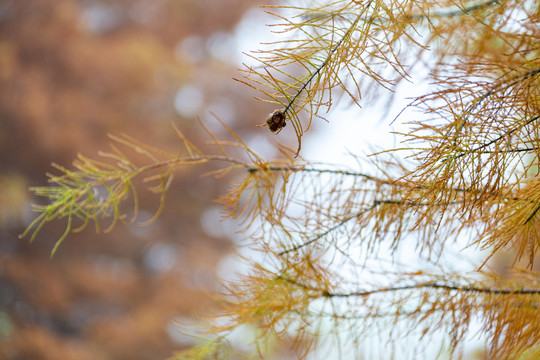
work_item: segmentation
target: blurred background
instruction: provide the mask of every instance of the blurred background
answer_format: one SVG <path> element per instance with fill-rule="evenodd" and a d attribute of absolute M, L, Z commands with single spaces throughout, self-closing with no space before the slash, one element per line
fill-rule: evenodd
<path fill-rule="evenodd" d="M 177 320 L 188 319 L 212 305 L 208 293 L 216 287 L 216 271 L 229 263 L 221 261 L 235 248 L 228 228 L 219 221 L 222 215 L 213 200 L 222 193 L 227 182 L 199 176 L 203 172 L 194 168 L 180 172 L 168 193 L 165 209 L 157 221 L 146 227 L 118 225 L 111 233 L 96 234 L 91 227 L 79 234 L 69 236 L 51 260 L 50 253 L 65 224 L 60 222 L 44 228 L 34 243 L 17 238 L 33 218 L 31 204 L 37 201 L 28 190 L 29 186 L 45 185 L 51 162 L 68 167 L 79 152 L 91 158 L 98 158 L 98 151 L 109 150 L 107 134 L 127 134 L 140 141 L 168 150 L 175 150 L 180 144 L 169 128 L 173 121 L 195 143 L 203 140 L 203 132 L 196 120 L 212 121 L 212 111 L 243 137 L 254 141 L 267 134 L 256 127 L 274 107 L 253 100 L 254 91 L 232 80 L 241 64 L 240 52 L 259 41 L 246 39 L 255 24 L 261 25 L 262 10 L 251 8 L 258 2 L 240 0 L 0 0 L 0 359 L 165 359 L 175 351 L 192 345 L 193 340 L 178 333 Z M 157 207 L 156 195 L 141 193 L 140 221 L 150 218 Z"/>

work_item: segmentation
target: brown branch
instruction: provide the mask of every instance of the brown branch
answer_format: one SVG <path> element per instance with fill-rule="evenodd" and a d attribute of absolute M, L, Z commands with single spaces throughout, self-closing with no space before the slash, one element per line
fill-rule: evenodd
<path fill-rule="evenodd" d="M 397 186 L 406 186 L 405 184 L 397 182 L 396 180 L 391 180 L 381 179 L 369 174 L 358 172 L 346 170 L 338 169 L 308 168 L 301 166 L 270 166 L 263 168 L 256 166 L 251 166 L 246 169 L 251 173 L 257 172 L 262 169 L 266 170 L 275 171 L 305 172 L 312 172 L 320 174 L 327 173 L 337 175 L 343 175 L 357 177 L 361 177 L 374 182 L 386 185 Z"/>
<path fill-rule="evenodd" d="M 332 232 L 349 222 L 349 221 L 359 217 L 365 213 L 370 211 L 375 208 L 379 204 L 375 203 L 373 205 L 358 212 L 344 219 L 337 224 L 323 232 L 311 239 L 301 244 L 292 247 L 282 251 L 277 254 L 281 256 L 291 252 L 296 251 L 309 245 L 317 241 Z"/>
<path fill-rule="evenodd" d="M 384 288 L 370 291 L 363 291 L 347 293 L 333 293 L 329 291 L 322 291 L 322 295 L 325 297 L 348 297 L 359 296 L 364 297 L 379 293 L 391 292 L 395 292 L 403 290 L 411 290 L 427 288 L 442 290 L 446 290 L 462 292 L 468 292 L 489 294 L 496 295 L 513 295 L 540 294 L 540 289 L 529 289 L 525 288 L 521 289 L 486 288 L 473 286 L 460 286 L 436 283 L 427 283 L 425 284 L 420 284 L 401 286 Z"/>
<path fill-rule="evenodd" d="M 537 214 L 540 209 L 540 204 L 539 204 L 527 219 L 524 223 L 525 224 L 529 223 L 530 220 L 534 218 L 533 217 Z"/>
<path fill-rule="evenodd" d="M 486 143 L 484 143 L 475 148 L 468 151 L 461 152 L 460 154 L 450 157 L 444 160 L 445 161 L 454 160 L 462 157 L 468 154 L 479 152 L 483 149 L 501 140 L 526 126 L 539 119 L 540 115 L 536 115 L 528 120 L 524 124 L 517 126 L 496 138 Z M 520 151 L 526 151 L 526 149 L 516 149 L 515 152 Z"/>
<path fill-rule="evenodd" d="M 502 0 L 490 0 L 485 2 L 454 10 L 446 10 L 448 11 L 443 10 L 435 12 L 429 14 L 429 18 L 438 17 L 451 17 L 465 15 L 482 9 L 494 5 L 499 4 Z M 427 18 L 427 16 L 423 14 L 418 14 L 416 15 L 405 15 L 406 18 L 412 20 L 416 20 L 420 19 Z"/>
<path fill-rule="evenodd" d="M 473 150 L 466 152 L 469 153 L 473 153 L 473 152 L 482 154 L 499 153 L 511 153 L 528 152 L 532 152 L 539 151 L 540 147 L 528 147 L 524 148 L 511 149 L 491 150 L 483 150 L 481 151 L 477 150 Z"/>
<path fill-rule="evenodd" d="M 455 201 L 449 202 L 442 204 L 425 203 L 412 201 L 396 200 L 374 200 L 372 205 L 344 219 L 332 227 L 303 243 L 292 247 L 277 253 L 277 255 L 282 256 L 286 254 L 291 252 L 296 251 L 309 245 L 317 241 L 332 232 L 343 226 L 350 221 L 372 210 L 382 204 L 390 204 L 394 205 L 407 206 L 437 206 L 459 204 L 463 201 Z"/>
<path fill-rule="evenodd" d="M 372 22 L 376 20 L 376 18 L 370 18 L 367 20 L 358 15 L 338 42 L 332 47 L 323 63 L 321 63 L 303 84 L 300 89 L 299 89 L 281 112 L 283 115 L 287 115 L 288 112 L 300 95 L 312 81 L 326 66 L 329 63 L 332 56 L 339 48 L 345 40 L 352 32 L 360 21 L 367 22 Z M 430 14 L 430 17 L 449 17 L 466 14 L 476 11 L 495 4 L 499 4 L 500 0 L 491 0 L 478 4 L 452 11 L 443 11 Z M 405 18 L 412 20 L 421 19 L 427 16 L 420 14 L 418 15 L 405 15 Z M 370 7 L 372 2 L 371 0 L 365 7 Z M 486 97 L 490 95 L 487 93 Z"/>
<path fill-rule="evenodd" d="M 474 110 L 485 100 L 490 96 L 498 91 L 505 90 L 528 78 L 540 73 L 540 68 L 535 68 L 525 73 L 516 75 L 507 80 L 498 83 L 494 87 L 483 94 L 474 102 L 469 109 L 467 109 L 465 117 L 456 129 L 456 133 L 455 137 L 457 137 L 459 133 L 464 126 L 467 122 L 469 117 Z M 511 81 L 510 83 L 506 83 L 506 81 Z"/>
<path fill-rule="evenodd" d="M 287 113 L 291 107 L 295 102 L 300 95 L 307 87 L 311 82 L 326 66 L 329 63 L 332 56 L 338 49 L 346 38 L 350 35 L 357 25 L 361 19 L 361 15 L 358 15 L 356 19 L 355 19 L 341 38 L 332 48 L 328 54 L 325 60 L 309 77 L 303 84 L 301 88 L 298 90 L 294 96 L 288 103 L 282 112 L 283 114 L 287 114 Z M 372 0 L 365 6 L 370 7 Z"/>
<path fill-rule="evenodd" d="M 204 163 L 210 161 L 221 161 L 228 162 L 233 164 L 242 166 L 247 168 L 249 165 L 245 162 L 241 160 L 222 155 L 204 155 L 200 156 L 196 156 L 185 158 L 177 158 L 154 163 L 149 165 L 144 166 L 137 169 L 138 172 L 144 172 L 156 169 L 179 164 L 184 163 Z"/>
<path fill-rule="evenodd" d="M 301 166 L 266 166 L 248 165 L 242 164 L 250 173 L 254 173 L 260 170 L 275 171 L 305 172 L 324 173 L 357 177 L 361 177 L 379 184 L 405 188 L 416 190 L 428 189 L 431 186 L 425 185 L 413 185 L 403 181 L 382 179 L 375 176 L 364 173 L 337 169 L 328 169 L 308 168 Z M 453 187 L 448 189 L 448 191 L 455 191 L 461 193 L 476 193 L 476 190 L 458 187 Z M 515 200 L 518 198 L 509 198 L 500 194 L 491 193 L 492 196 L 502 198 L 503 200 L 507 200 L 511 199 Z"/>
<path fill-rule="evenodd" d="M 292 284 L 298 286 L 307 290 L 319 292 L 324 297 L 367 297 L 376 294 L 382 293 L 397 292 L 405 290 L 412 290 L 429 289 L 453 291 L 471 293 L 478 293 L 494 295 L 540 295 L 540 289 L 536 288 L 528 288 L 514 289 L 487 287 L 481 287 L 469 285 L 467 286 L 460 286 L 434 282 L 423 283 L 411 285 L 397 286 L 389 287 L 366 291 L 361 291 L 346 293 L 337 293 L 326 290 L 316 288 L 278 275 L 277 279 L 283 280 Z"/>
<path fill-rule="evenodd" d="M 430 12 L 429 15 L 421 14 L 406 14 L 402 16 L 407 20 L 412 21 L 430 18 L 440 17 L 439 18 L 460 16 L 469 14 L 483 9 L 487 7 L 501 3 L 501 0 L 489 0 L 482 3 L 480 3 L 466 7 L 455 9 L 457 10 L 451 10 L 443 9 L 438 11 Z M 374 17 L 370 17 L 368 18 L 361 18 L 360 21 L 365 22 L 374 22 L 378 20 L 381 25 L 386 24 L 380 20 L 390 21 L 387 19 L 382 19 Z"/>

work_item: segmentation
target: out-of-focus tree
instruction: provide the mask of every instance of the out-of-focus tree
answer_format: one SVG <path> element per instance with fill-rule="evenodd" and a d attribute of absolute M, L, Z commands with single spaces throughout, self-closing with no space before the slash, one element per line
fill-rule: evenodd
<path fill-rule="evenodd" d="M 239 279 L 227 285 L 223 301 L 223 320 L 214 327 L 226 335 L 178 356 L 190 358 L 227 355 L 226 332 L 246 323 L 293 342 L 300 358 L 325 343 L 335 341 L 336 353 L 349 349 L 368 358 L 374 330 L 388 349 L 380 357 L 420 356 L 426 347 L 438 341 L 449 355 L 460 355 L 473 326 L 486 342 L 486 357 L 501 359 L 534 359 L 540 357 L 539 275 L 532 270 L 540 241 L 538 181 L 540 98 L 539 1 L 450 1 L 336 0 L 268 8 L 283 23 L 276 28 L 281 38 L 253 56 L 262 66 L 247 66 L 243 83 L 262 92 L 263 99 L 277 105 L 265 124 L 273 133 L 295 133 L 297 146 L 277 145 L 284 158 L 270 161 L 260 155 L 224 123 L 231 139 L 220 140 L 208 130 L 215 151 L 200 148 L 177 127 L 173 130 L 183 148 L 175 153 L 152 147 L 126 136 L 112 138 L 117 148 L 104 155 L 106 163 L 80 156 L 72 169 L 57 167 L 58 175 L 50 175 L 54 186 L 35 188 L 36 193 L 49 199 L 25 234 L 34 237 L 42 225 L 62 219 L 67 222 L 56 246 L 79 227 L 121 219 L 125 212 L 119 204 L 135 197 L 136 179 L 143 178 L 161 194 L 167 193 L 174 174 L 193 165 L 221 162 L 228 164 L 213 173 L 222 177 L 236 171 L 241 175 L 221 199 L 230 216 L 241 219 L 257 256 L 249 259 L 251 266 Z M 413 120 L 401 126 L 401 147 L 384 149 L 367 158 L 355 153 L 358 169 L 306 161 L 301 158 L 301 142 L 310 125 L 336 104 L 339 94 L 358 105 L 397 90 L 406 80 L 428 85 L 426 93 L 413 99 L 409 107 L 420 111 Z M 501 276 L 486 265 L 495 255 L 512 252 L 515 260 L 507 275 Z M 453 258 L 453 245 L 484 250 L 480 262 L 465 263 L 461 247 Z M 127 151 L 134 151 L 146 157 L 146 163 L 135 163 Z M 402 349 L 399 338 L 418 341 Z M 424 79 L 415 78 L 415 69 L 425 72 Z M 519 260 L 526 260 L 524 269 L 517 266 Z"/>
<path fill-rule="evenodd" d="M 199 176 L 201 172 L 178 172 L 162 217 L 147 228 L 131 226 L 97 237 L 91 232 L 82 232 L 50 259 L 51 246 L 62 232 L 62 225 L 44 229 L 43 237 L 33 245 L 17 237 L 31 217 L 29 202 L 39 201 L 29 197 L 25 188 L 30 184 L 44 184 L 51 160 L 66 165 L 78 152 L 93 153 L 107 149 L 107 133 L 128 133 L 134 137 L 159 144 L 165 150 L 173 151 L 179 146 L 169 128 L 172 123 L 180 124 L 191 139 L 201 138 L 196 118 L 209 110 L 220 112 L 231 127 L 246 134 L 257 130 L 248 113 L 267 111 L 261 104 L 246 105 L 253 95 L 230 78 L 238 65 L 233 61 L 235 27 L 252 4 L 242 0 L 202 1 L 146 1 L 6 0 L 0 2 L 0 359 L 162 359 L 192 342 L 176 333 L 175 317 L 187 316 L 211 302 L 204 292 L 213 287 L 215 266 L 233 245 L 226 234 L 213 231 L 210 236 L 201 224 L 201 214 L 217 218 L 210 200 L 219 194 L 220 187 Z M 152 194 L 140 193 L 138 223 L 147 220 L 159 204 Z M 236 110 L 241 105 L 246 112 Z"/>

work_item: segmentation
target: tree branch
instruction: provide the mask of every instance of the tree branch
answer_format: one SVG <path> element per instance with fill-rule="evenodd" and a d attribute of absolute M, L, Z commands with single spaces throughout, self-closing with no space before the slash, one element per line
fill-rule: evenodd
<path fill-rule="evenodd" d="M 361 19 L 361 15 L 358 15 L 357 17 L 349 27 L 345 33 L 341 38 L 334 46 L 330 51 L 324 62 L 317 68 L 303 84 L 301 88 L 297 91 L 293 98 L 291 99 L 282 112 L 283 114 L 287 114 L 287 113 L 291 107 L 295 102 L 300 95 L 307 87 L 311 82 L 322 70 L 329 62 L 332 56 L 342 44 L 345 39 L 349 36 L 356 27 L 358 23 Z M 371 6 L 372 0 L 366 6 L 367 8 Z"/>
<path fill-rule="evenodd" d="M 441 290 L 446 290 L 462 292 L 468 292 L 489 294 L 496 295 L 515 295 L 540 294 L 540 289 L 529 289 L 525 288 L 521 289 L 486 288 L 473 286 L 460 286 L 430 282 L 430 283 L 391 287 L 368 291 L 362 291 L 347 293 L 333 293 L 329 291 L 322 291 L 321 294 L 325 297 L 348 297 L 359 296 L 364 297 L 379 293 L 394 292 L 405 290 L 411 290 L 427 288 Z"/>
<path fill-rule="evenodd" d="M 376 294 L 393 292 L 397 292 L 405 290 L 412 290 L 429 289 L 453 291 L 471 293 L 478 293 L 496 295 L 540 295 L 540 289 L 536 288 L 528 288 L 514 289 L 490 287 L 481 287 L 469 285 L 463 286 L 454 285 L 435 282 L 431 282 L 409 285 L 387 287 L 373 290 L 344 293 L 338 293 L 327 290 L 316 288 L 282 276 L 278 276 L 277 278 L 307 290 L 317 292 L 324 297 L 367 297 Z"/>
<path fill-rule="evenodd" d="M 457 137 L 459 133 L 464 126 L 467 122 L 469 117 L 474 110 L 485 100 L 490 96 L 496 92 L 507 89 L 528 78 L 540 73 L 540 68 L 535 68 L 525 73 L 516 75 L 507 80 L 497 83 L 494 87 L 483 94 L 478 98 L 477 98 L 466 112 L 464 118 L 456 129 L 456 133 L 455 137 Z M 506 81 L 510 81 L 510 83 L 506 83 Z"/>
<path fill-rule="evenodd" d="M 529 221 L 533 219 L 533 217 L 537 214 L 540 209 L 540 204 L 539 204 L 527 219 L 524 223 L 525 224 L 529 223 Z"/>
<path fill-rule="evenodd" d="M 412 201 L 398 200 L 374 200 L 372 205 L 344 219 L 332 227 L 303 243 L 292 247 L 282 251 L 276 255 L 282 256 L 286 254 L 291 252 L 296 251 L 309 245 L 315 242 L 344 225 L 350 221 L 372 210 L 382 204 L 388 204 L 404 206 L 435 206 L 448 205 L 459 204 L 463 201 L 455 201 L 442 204 L 425 203 Z"/>
<path fill-rule="evenodd" d="M 438 17 L 451 17 L 458 16 L 471 13 L 493 5 L 497 4 L 501 2 L 501 0 L 490 0 L 485 2 L 454 10 L 449 10 L 445 11 L 445 10 L 435 12 L 429 14 L 429 18 Z M 417 15 L 406 15 L 405 18 L 412 20 L 416 20 L 420 19 L 427 18 L 427 16 L 423 14 L 419 14 Z"/>
<path fill-rule="evenodd" d="M 393 186 L 400 186 L 407 187 L 406 184 L 401 183 L 396 180 L 388 180 L 379 178 L 375 176 L 364 173 L 346 170 L 338 169 L 311 168 L 307 168 L 302 166 L 296 166 L 292 165 L 290 166 L 271 166 L 265 167 L 264 170 L 277 171 L 304 172 L 312 172 L 320 174 L 326 173 L 336 175 L 343 175 L 357 177 L 361 177 L 374 182 L 381 184 Z M 257 172 L 263 168 L 256 166 L 251 166 L 246 169 L 251 173 Z"/>
<path fill-rule="evenodd" d="M 358 217 L 370 211 L 376 207 L 380 203 L 374 203 L 373 205 L 358 212 L 344 219 L 337 224 L 323 232 L 311 239 L 301 244 L 292 247 L 282 251 L 277 254 L 281 256 L 291 252 L 296 251 L 309 245 L 317 241 L 332 232 L 349 222 L 349 221 Z"/>
<path fill-rule="evenodd" d="M 443 9 L 438 11 L 430 12 L 429 15 L 421 14 L 404 14 L 403 16 L 406 20 L 413 21 L 424 19 L 428 19 L 439 17 L 439 18 L 460 16 L 469 14 L 493 5 L 499 4 L 502 0 L 490 0 L 466 7 L 460 8 L 453 10 Z M 390 21 L 387 19 L 382 19 L 374 17 L 370 17 L 366 18 L 361 18 L 360 21 L 365 22 L 373 22 L 379 20 L 379 24 L 383 25 Z M 354 15 L 350 13 L 346 15 Z M 387 21 L 386 23 L 382 21 L 381 20 Z M 344 18 L 342 15 L 340 17 Z"/>
<path fill-rule="evenodd" d="M 511 129 L 505 133 L 494 139 L 486 143 L 484 143 L 475 148 L 474 148 L 469 151 L 464 151 L 457 155 L 448 158 L 443 161 L 455 160 L 469 154 L 477 152 L 501 140 L 535 121 L 539 119 L 540 115 L 536 115 L 528 120 L 523 124 L 515 127 Z M 513 151 L 516 152 L 521 151 L 525 151 L 528 149 L 517 149 Z"/>

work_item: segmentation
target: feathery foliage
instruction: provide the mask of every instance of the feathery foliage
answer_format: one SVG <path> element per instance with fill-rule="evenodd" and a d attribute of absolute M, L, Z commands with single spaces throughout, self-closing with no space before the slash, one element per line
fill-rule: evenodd
<path fill-rule="evenodd" d="M 112 140 L 145 156 L 148 162 L 137 166 L 115 146 L 113 153 L 103 154 L 110 162 L 99 162 L 80 156 L 71 170 L 56 166 L 62 175 L 50 177 L 51 187 L 33 189 L 37 195 L 47 197 L 51 203 L 35 208 L 40 214 L 27 231 L 33 239 L 44 224 L 64 217 L 69 222 L 57 245 L 70 233 L 92 222 L 98 227 L 105 219 L 124 220 L 122 204 L 131 195 L 136 200 L 134 178 L 143 177 L 158 184 L 154 189 L 163 197 L 175 171 L 183 166 L 212 162 L 226 163 L 213 174 L 221 177 L 235 170 L 243 175 L 220 200 L 231 216 L 242 221 L 252 246 L 263 255 L 251 260 L 251 271 L 225 288 L 222 315 L 226 320 L 213 330 L 226 332 L 242 324 L 253 324 L 297 344 L 299 357 L 331 341 L 365 355 L 377 330 L 388 345 L 408 335 L 429 344 L 440 338 L 449 353 L 459 356 L 472 327 L 479 326 L 490 358 L 534 359 L 540 356 L 540 317 L 537 310 L 540 299 L 540 275 L 532 270 L 540 247 L 540 126 L 540 4 L 534 0 L 447 1 L 377 0 L 333 0 L 289 3 L 265 8 L 279 20 L 273 26 L 278 40 L 251 54 L 261 65 L 245 67 L 242 82 L 260 92 L 260 98 L 278 106 L 265 123 L 272 132 L 294 131 L 298 141 L 297 149 L 278 146 L 284 158 L 270 161 L 260 156 L 227 127 L 234 141 L 221 141 L 208 131 L 217 152 L 204 154 L 175 128 L 183 149 L 177 154 L 166 153 L 123 136 Z M 358 106 L 385 97 L 390 102 L 399 92 L 400 83 L 422 81 L 432 84 L 427 93 L 414 99 L 409 106 L 424 113 L 397 136 L 404 141 L 400 148 L 388 149 L 366 158 L 357 155 L 358 169 L 303 161 L 300 156 L 302 138 L 315 118 L 324 119 L 339 99 Z M 500 276 L 489 265 L 490 258 L 509 252 L 515 259 L 510 276 Z M 455 245 L 483 250 L 480 262 L 460 270 L 463 255 L 453 253 Z M 422 344 L 406 351 L 415 355 L 423 352 Z M 189 356 L 207 356 L 194 350 Z"/>

